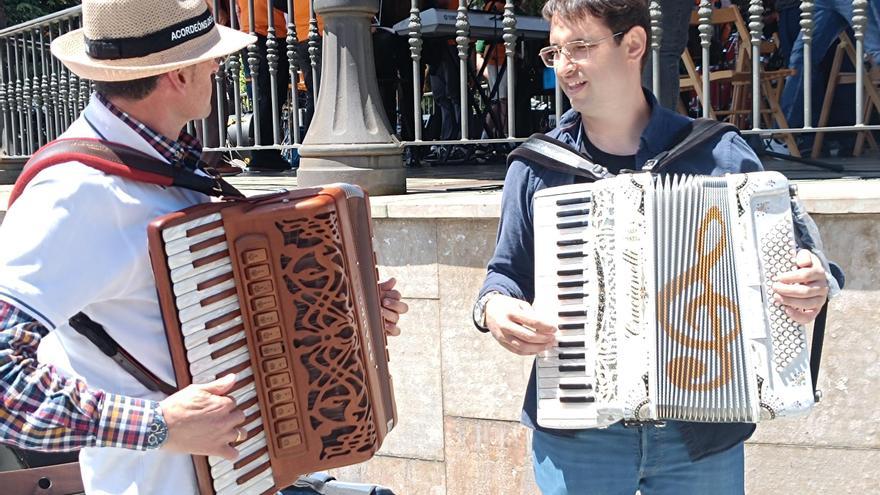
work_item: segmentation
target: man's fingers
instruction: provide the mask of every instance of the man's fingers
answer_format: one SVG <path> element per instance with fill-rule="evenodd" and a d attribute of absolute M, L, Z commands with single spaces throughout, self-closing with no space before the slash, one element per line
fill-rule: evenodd
<path fill-rule="evenodd" d="M 230 373 L 221 377 L 221 378 L 215 380 L 204 384 L 198 385 L 201 389 L 214 395 L 226 395 L 233 387 L 236 381 L 236 377 L 234 373 Z"/>
<path fill-rule="evenodd" d="M 816 282 L 808 284 L 788 284 L 777 282 L 772 285 L 773 291 L 780 296 L 786 297 L 805 298 L 817 297 L 826 295 L 828 291 L 828 287 L 820 282 Z"/>
<path fill-rule="evenodd" d="M 401 332 L 400 328 L 396 325 L 387 321 L 384 324 L 384 329 L 386 334 L 392 336 L 399 336 Z"/>
<path fill-rule="evenodd" d="M 806 284 L 818 282 L 825 280 L 825 272 L 819 267 L 809 267 L 805 268 L 801 268 L 786 272 L 778 275 L 775 280 L 777 283 L 792 284 Z"/>
<path fill-rule="evenodd" d="M 774 298 L 776 302 L 784 306 L 801 310 L 810 310 L 820 308 L 824 303 L 826 299 L 824 295 L 815 297 L 805 298 L 781 296 L 777 294 Z"/>
<path fill-rule="evenodd" d="M 396 283 L 396 279 L 392 277 L 388 279 L 379 283 L 378 286 L 380 291 L 391 291 L 395 285 Z"/>
<path fill-rule="evenodd" d="M 816 317 L 818 313 L 819 309 L 807 310 L 800 310 L 789 307 L 784 307 L 785 312 L 790 318 L 798 323 L 803 324 L 808 324 L 812 322 Z"/>
<path fill-rule="evenodd" d="M 526 342 L 510 335 L 502 335 L 497 339 L 500 344 L 508 350 L 519 355 L 534 355 L 547 349 L 550 345 L 550 343 L 546 343 L 542 344 Z"/>
<path fill-rule="evenodd" d="M 506 341 L 511 342 L 515 340 L 521 341 L 526 344 L 536 344 L 545 346 L 550 343 L 554 342 L 555 338 L 555 334 L 543 333 L 539 333 L 519 325 L 514 322 L 509 322 L 498 327 L 498 336 L 503 337 Z"/>
<path fill-rule="evenodd" d="M 521 314 L 511 314 L 510 318 L 513 322 L 533 330 L 535 333 L 545 335 L 553 335 L 557 330 L 555 326 L 538 318 L 531 309 L 529 306 L 529 310 Z"/>
<path fill-rule="evenodd" d="M 230 445 L 226 444 L 228 445 L 220 446 L 215 455 L 216 455 L 230 461 L 233 461 L 237 459 L 239 455 L 238 450 Z"/>
<path fill-rule="evenodd" d="M 382 305 L 386 310 L 390 310 L 395 313 L 399 315 L 408 312 L 408 305 L 404 302 L 397 298 L 390 298 L 386 296 L 382 301 Z"/>

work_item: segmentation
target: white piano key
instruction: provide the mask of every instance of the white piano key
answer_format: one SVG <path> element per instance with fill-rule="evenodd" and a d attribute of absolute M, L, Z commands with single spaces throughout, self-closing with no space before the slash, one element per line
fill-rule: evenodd
<path fill-rule="evenodd" d="M 195 276 L 185 279 L 173 284 L 173 289 L 175 296 L 180 296 L 197 290 L 198 284 L 232 272 L 231 259 L 230 262 Z"/>
<path fill-rule="evenodd" d="M 193 219 L 178 225 L 164 229 L 162 235 L 166 244 L 175 240 L 186 237 L 186 232 L 191 229 L 197 227 L 223 219 L 220 213 L 213 213 L 199 218 Z"/>
<path fill-rule="evenodd" d="M 237 316 L 237 317 L 202 332 L 193 333 L 184 337 L 184 346 L 187 350 L 195 348 L 206 343 L 211 336 L 216 335 L 236 326 L 240 325 L 243 321 L 241 316 Z"/>
<path fill-rule="evenodd" d="M 256 387 L 255 383 L 250 383 L 250 384 L 232 392 L 226 395 L 233 399 L 237 405 L 247 402 L 250 398 L 256 394 Z"/>
<path fill-rule="evenodd" d="M 228 250 L 228 244 L 224 241 L 219 243 L 206 247 L 195 252 L 191 252 L 186 250 L 171 256 L 167 256 L 167 262 L 169 269 L 173 271 L 181 267 L 192 263 L 200 259 L 223 251 Z"/>
<path fill-rule="evenodd" d="M 539 388 L 559 388 L 560 385 L 588 385 L 592 387 L 592 380 L 587 379 L 585 376 L 565 376 L 561 377 L 555 377 L 539 378 L 537 383 Z"/>
<path fill-rule="evenodd" d="M 266 436 L 265 432 L 261 432 L 242 443 L 238 448 L 239 452 L 241 452 L 245 449 L 249 449 L 251 452 L 267 446 Z M 213 456 L 208 457 L 209 464 L 213 469 L 218 466 L 224 465 L 224 463 L 228 463 L 230 468 L 231 468 L 235 461 L 229 461 L 221 457 Z"/>
<path fill-rule="evenodd" d="M 231 335 L 212 344 L 206 343 L 187 351 L 186 355 L 189 362 L 197 361 L 217 350 L 221 349 L 229 345 L 246 339 L 244 331 L 242 331 Z"/>
<path fill-rule="evenodd" d="M 222 474 L 214 478 L 214 486 L 215 490 L 221 490 L 226 487 L 235 482 L 236 479 L 252 470 L 256 469 L 261 465 L 269 460 L 268 452 L 255 458 L 248 463 L 238 469 L 232 470 Z"/>
<path fill-rule="evenodd" d="M 252 442 L 260 436 L 258 435 L 237 447 L 239 454 L 239 459 L 246 457 L 266 447 L 265 436 L 263 436 L 263 441 Z M 216 464 L 211 464 L 211 475 L 213 479 L 216 479 L 223 475 L 232 471 L 236 461 L 229 461 L 225 459 L 217 457 L 218 461 Z"/>
<path fill-rule="evenodd" d="M 202 242 L 217 238 L 225 238 L 225 229 L 222 227 L 218 227 L 191 237 L 180 238 L 170 242 L 166 242 L 165 247 L 166 257 L 172 257 L 181 253 L 189 252 L 192 246 Z"/>
<path fill-rule="evenodd" d="M 190 264 L 184 265 L 170 271 L 170 277 L 173 283 L 177 283 L 185 279 L 199 275 L 224 265 L 228 265 L 230 261 L 229 257 L 225 257 L 205 264 L 197 268 Z"/>
<path fill-rule="evenodd" d="M 229 360 L 223 361 L 218 361 L 215 366 L 212 366 L 204 370 L 197 374 L 193 374 L 193 383 L 206 383 L 214 380 L 221 376 L 225 375 L 227 370 L 231 369 L 242 363 L 250 361 L 250 356 L 247 352 L 242 354 L 238 354 Z"/>
<path fill-rule="evenodd" d="M 226 354 L 215 359 L 208 356 L 197 361 L 190 363 L 190 372 L 192 376 L 200 375 L 201 373 L 217 366 L 243 354 L 248 355 L 248 347 L 245 345 Z"/>
<path fill-rule="evenodd" d="M 238 296 L 234 292 L 233 294 L 221 300 L 205 306 L 195 305 L 189 307 L 183 310 L 178 310 L 178 317 L 180 322 L 185 323 L 197 318 L 216 309 L 224 308 L 232 304 L 238 305 Z"/>
<path fill-rule="evenodd" d="M 567 359 L 561 360 L 557 357 L 553 356 L 553 357 L 538 358 L 537 363 L 539 367 L 557 367 L 561 365 L 582 365 L 586 366 L 586 359 Z"/>
<path fill-rule="evenodd" d="M 202 290 L 194 290 L 177 297 L 175 302 L 177 308 L 181 311 L 193 306 L 201 303 L 201 301 L 226 290 L 235 288 L 235 281 L 231 277 L 229 280 Z"/>
<path fill-rule="evenodd" d="M 210 321 L 240 310 L 240 306 L 237 300 L 236 302 L 225 307 L 213 310 L 192 320 L 181 323 L 181 333 L 186 336 L 201 330 L 205 330 L 205 325 Z"/>
<path fill-rule="evenodd" d="M 241 485 L 234 483 L 216 491 L 215 495 L 258 494 L 270 488 L 274 485 L 274 481 L 271 467 L 270 467 L 247 482 Z M 247 474 L 243 472 L 239 475 Z"/>

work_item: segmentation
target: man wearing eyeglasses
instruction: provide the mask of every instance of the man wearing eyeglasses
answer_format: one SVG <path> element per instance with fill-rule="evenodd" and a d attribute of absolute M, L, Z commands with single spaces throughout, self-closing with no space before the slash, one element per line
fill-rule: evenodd
<path fill-rule="evenodd" d="M 688 131 L 690 119 L 661 107 L 653 95 L 641 85 L 641 74 L 650 40 L 648 8 L 645 0 L 548 0 L 542 13 L 550 23 L 550 45 L 539 53 L 545 64 L 555 70 L 557 81 L 573 105 L 549 135 L 579 150 L 583 155 L 617 173 L 624 169 L 639 170 L 647 160 L 672 147 Z M 620 422 L 604 429 L 550 430 L 537 426 L 534 369 L 523 406 L 522 423 L 533 429 L 532 452 L 536 483 L 545 494 L 701 494 L 739 494 L 744 492 L 743 442 L 754 432 L 754 424 L 721 424 L 670 422 L 626 427 Z M 510 164 L 505 182 L 496 249 L 474 309 L 474 323 L 481 331 L 488 332 L 506 349 L 520 355 L 534 355 L 554 345 L 555 326 L 537 315 L 530 304 L 534 297 L 534 243 L 532 198 L 539 189 L 576 183 L 579 178 L 518 159 Z M 816 255 L 805 249 L 797 253 L 798 270 L 784 275 L 774 287 L 778 301 L 792 318 L 802 323 L 813 321 L 835 282 L 828 276 L 825 263 Z M 716 138 L 670 166 L 669 174 L 719 175 L 762 170 L 761 162 L 738 134 L 732 131 Z"/>

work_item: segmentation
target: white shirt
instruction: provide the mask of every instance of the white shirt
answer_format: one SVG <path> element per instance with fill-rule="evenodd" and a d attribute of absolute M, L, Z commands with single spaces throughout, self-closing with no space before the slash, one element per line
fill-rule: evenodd
<path fill-rule="evenodd" d="M 15 239 L 15 243 L 0 241 L 0 298 L 30 314 L 51 331 L 40 343 L 38 361 L 55 366 L 62 375 L 79 377 L 87 382 L 89 387 L 132 397 L 161 400 L 165 395 L 150 391 L 66 324 L 70 317 L 81 311 L 102 325 L 113 338 L 159 378 L 171 384 L 175 382 L 149 258 L 146 227 L 155 217 L 210 200 L 206 195 L 175 187 L 167 188 L 112 176 L 73 161 L 39 172 L 6 215 L 0 229 L 0 239 Z M 190 456 L 157 450 L 141 451 L 113 448 L 84 448 L 79 455 L 86 494 L 177 494 L 198 493 Z M 162 160 L 160 153 L 94 98 L 82 114 L 61 137 L 99 138 L 124 144 Z"/>

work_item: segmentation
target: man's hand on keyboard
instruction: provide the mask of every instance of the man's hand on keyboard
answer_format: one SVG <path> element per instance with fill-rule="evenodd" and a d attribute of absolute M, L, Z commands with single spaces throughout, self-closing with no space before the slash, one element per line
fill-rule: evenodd
<path fill-rule="evenodd" d="M 798 323 L 807 324 L 815 319 L 827 299 L 828 291 L 828 284 L 825 272 L 820 260 L 809 250 L 801 249 L 797 254 L 796 259 L 797 269 L 777 276 L 772 287 L 775 293 L 774 300 L 777 304 L 782 305 L 787 315 Z"/>
<path fill-rule="evenodd" d="M 408 311 L 408 305 L 401 301 L 401 295 L 399 291 L 393 289 L 396 283 L 394 277 L 379 283 L 380 299 L 382 307 L 382 312 L 385 328 L 386 335 L 396 336 L 400 334 L 400 329 L 397 325 L 400 316 Z"/>
<path fill-rule="evenodd" d="M 174 451 L 199 455 L 210 455 L 223 457 L 229 460 L 235 460 L 238 456 L 237 450 L 230 445 L 239 437 L 239 427 L 245 418 L 241 410 L 236 409 L 233 399 L 226 396 L 235 383 L 235 375 L 229 374 L 207 384 L 192 384 L 161 401 L 160 405 L 168 430 L 167 440 L 162 448 Z"/>
<path fill-rule="evenodd" d="M 537 315 L 531 305 L 524 301 L 500 294 L 496 294 L 488 300 L 485 307 L 486 325 L 493 336 L 503 347 L 512 352 L 521 355 L 533 355 L 545 350 L 555 344 L 555 337 L 556 327 L 551 324 L 541 320 Z"/>

